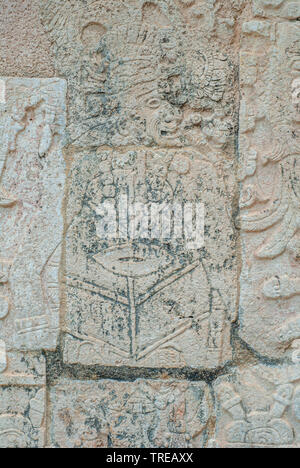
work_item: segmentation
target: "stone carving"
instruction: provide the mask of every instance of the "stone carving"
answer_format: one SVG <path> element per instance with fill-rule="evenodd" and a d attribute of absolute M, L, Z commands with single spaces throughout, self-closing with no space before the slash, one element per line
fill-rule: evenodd
<path fill-rule="evenodd" d="M 268 35 L 254 33 L 254 29 L 244 28 L 244 47 L 241 58 L 242 93 L 240 147 L 241 151 L 240 172 L 241 187 L 240 217 L 243 247 L 243 269 L 241 275 L 241 337 L 259 352 L 273 358 L 291 354 L 293 350 L 293 337 L 298 338 L 297 333 L 286 333 L 286 328 L 297 327 L 299 303 L 298 285 L 299 257 L 299 152 L 300 148 L 299 127 L 298 81 L 300 74 L 298 64 L 300 52 L 300 30 L 298 26 L 287 23 L 278 24 L 276 28 L 270 23 L 262 22 Z M 265 86 L 266 80 L 270 80 L 271 85 Z M 253 42 L 247 41 L 250 36 Z M 263 43 L 265 50 L 260 49 Z"/>
<path fill-rule="evenodd" d="M 9 349 L 55 349 L 58 331 L 59 309 L 59 291 L 58 278 L 63 225 L 61 209 L 64 189 L 64 161 L 62 155 L 62 138 L 65 122 L 65 81 L 57 79 L 39 79 L 3 78 L 1 82 L 5 92 L 5 102 L 1 105 L 0 126 L 2 142 L 0 165 L 0 215 L 1 221 L 0 244 L 1 253 L 0 268 L 0 336 Z"/>
<path fill-rule="evenodd" d="M 278 276 L 271 278 L 265 282 L 263 289 L 264 296 L 270 299 L 286 298 L 290 298 L 297 295 L 300 295 L 300 277 L 290 277 L 286 275 L 284 276 Z"/>
<path fill-rule="evenodd" d="M 151 381 L 139 380 L 133 383 L 123 382 L 104 381 L 98 382 L 73 382 L 61 381 L 51 389 L 51 410 L 53 414 L 51 431 L 52 437 L 51 442 L 53 447 L 88 448 L 115 447 L 113 448 L 141 447 L 182 448 L 203 447 L 207 438 L 208 421 L 210 417 L 211 399 L 208 387 L 202 383 L 193 383 L 170 381 Z"/>
<path fill-rule="evenodd" d="M 46 399 L 45 386 L 45 360 L 39 356 L 20 353 L 8 353 L 8 366 L 5 371 L 1 373 L 0 378 L 0 448 L 40 448 L 44 447 L 45 441 L 45 403 Z"/>
<path fill-rule="evenodd" d="M 129 447 L 177 448 L 213 448 L 300 447 L 300 214 L 299 158 L 300 144 L 300 3 L 293 0 L 62 0 L 11 0 L 0 7 L 0 100 L 0 447 L 124 448 Z M 103 373 L 116 380 L 102 380 Z"/>
<path fill-rule="evenodd" d="M 217 44 L 209 44 L 203 30 L 196 42 L 194 24 L 185 22 L 182 12 L 188 5 L 175 5 L 171 2 L 117 2 L 112 10 L 104 1 L 71 3 L 47 1 L 42 13 L 44 25 L 54 44 L 57 69 L 68 81 L 68 132 L 69 189 L 67 193 L 64 273 L 65 289 L 63 303 L 64 361 L 70 363 L 149 367 L 217 367 L 231 359 L 230 334 L 231 324 L 236 318 L 236 293 L 231 285 L 236 281 L 235 240 L 232 204 L 236 195 L 233 130 L 235 124 L 233 63 Z M 174 242 L 168 240 L 169 236 L 148 236 L 144 223 L 136 221 L 140 233 L 129 236 L 134 220 L 125 234 L 109 241 L 98 233 L 106 218 L 104 203 L 110 203 L 119 208 L 126 194 L 127 199 L 120 211 L 126 206 L 155 211 L 158 221 L 164 204 L 170 206 L 205 205 L 204 245 L 199 242 L 203 228 L 200 222 L 196 228 L 198 239 L 190 237 L 187 231 Z M 24 329 L 42 326 L 42 318 L 40 323 L 17 321 Z M 108 231 L 119 221 L 120 212 L 108 225 Z M 72 43 L 72 53 L 65 54 L 67 45 Z M 200 11 L 192 17 L 200 19 Z"/>
<path fill-rule="evenodd" d="M 6 371 L 5 370 L 7 366 L 7 360 L 6 345 L 4 341 L 2 340 L 0 340 L 0 372 Z"/>
<path fill-rule="evenodd" d="M 70 174 L 67 210 L 68 228 L 66 236 L 65 295 L 66 312 L 64 322 L 66 335 L 64 353 L 66 362 L 72 363 L 112 365 L 131 365 L 147 367 L 215 367 L 230 359 L 230 328 L 235 316 L 234 296 L 230 297 L 229 290 L 235 278 L 235 266 L 232 262 L 233 236 L 225 187 L 211 162 L 198 152 L 171 150 L 147 150 L 136 148 L 132 151 L 111 151 L 79 154 Z M 189 236 L 187 223 L 182 233 L 182 217 L 189 203 L 196 210 L 197 203 L 204 208 L 199 215 L 197 227 Z M 134 205 L 148 211 L 150 217 L 127 221 L 127 216 Z M 103 227 L 107 222 L 115 228 L 118 217 L 119 232 L 106 239 Z M 172 213 L 175 208 L 179 211 L 179 231 L 172 227 Z M 113 222 L 104 211 L 117 207 L 117 214 Z M 170 222 L 169 231 L 162 234 L 163 222 Z M 198 237 L 203 229 L 205 245 Z M 126 219 L 125 226 L 120 222 L 121 218 Z M 165 221 L 160 222 L 161 210 Z M 201 216 L 205 212 L 202 229 Z M 221 245 L 216 256 L 216 245 Z M 150 230 L 147 222 L 151 220 Z"/>
<path fill-rule="evenodd" d="M 217 395 L 217 433 L 216 442 L 219 447 L 233 448 L 286 447 L 299 447 L 299 419 L 297 415 L 300 373 L 298 364 L 293 366 L 280 366 L 276 368 L 264 366 L 256 366 L 237 371 L 235 375 L 226 378 L 222 377 L 217 382 L 215 387 Z"/>
<path fill-rule="evenodd" d="M 212 48 L 202 36 L 200 47 L 194 39 L 195 31 L 188 28 L 175 5 L 168 7 L 169 2 L 163 2 L 160 7 L 154 2 L 137 1 L 134 10 L 130 4 L 119 7 L 124 19 L 121 26 L 117 5 L 115 11 L 107 7 L 106 2 L 93 2 L 91 6 L 85 4 L 83 9 L 74 11 L 72 16 L 64 3 L 48 1 L 43 13 L 45 26 L 56 43 L 57 68 L 68 78 L 70 118 L 68 129 L 70 142 L 82 146 L 96 146 L 108 144 L 115 146 L 134 144 L 172 146 L 187 146 L 204 139 L 203 130 L 208 124 L 218 127 L 218 113 L 221 108 L 216 105 L 225 95 L 232 98 L 227 100 L 228 108 L 221 116 L 221 125 L 226 126 L 228 134 L 233 124 L 232 92 L 228 85 L 233 72 L 226 56 Z M 209 109 L 210 118 L 204 120 L 196 113 L 204 109 Z M 66 58 L 65 45 L 72 42 L 73 53 Z M 156 26 L 149 20 L 154 14 Z M 218 138 L 218 129 L 216 129 L 216 141 Z"/>

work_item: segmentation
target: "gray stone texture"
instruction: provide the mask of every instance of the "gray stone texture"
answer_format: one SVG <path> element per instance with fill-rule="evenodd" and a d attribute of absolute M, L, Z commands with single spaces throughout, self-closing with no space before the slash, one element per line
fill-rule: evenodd
<path fill-rule="evenodd" d="M 0 5 L 0 448 L 55 448 L 300 448 L 300 185 L 300 3 L 292 0 L 175 0 L 1 0 Z"/>

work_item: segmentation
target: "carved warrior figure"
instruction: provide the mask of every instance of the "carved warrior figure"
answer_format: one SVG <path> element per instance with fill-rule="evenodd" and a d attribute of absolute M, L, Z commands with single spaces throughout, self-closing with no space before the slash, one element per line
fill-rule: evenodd
<path fill-rule="evenodd" d="M 92 387 L 82 388 L 77 398 L 73 399 L 73 408 L 62 407 L 62 402 L 59 402 L 60 393 L 58 393 L 59 417 L 62 424 L 62 432 L 68 432 L 67 424 L 72 424 L 76 448 L 88 448 L 107 447 L 111 445 L 116 448 L 126 448 L 130 445 L 139 447 L 186 448 L 199 446 L 204 440 L 210 413 L 209 409 L 210 397 L 208 387 L 204 384 L 194 384 L 183 382 L 164 382 L 158 381 L 151 383 L 143 381 L 136 381 L 134 385 L 128 384 L 117 388 L 108 383 L 108 393 L 101 393 L 102 388 L 97 388 L 98 392 Z"/>
<path fill-rule="evenodd" d="M 128 421 L 132 417 L 139 422 L 139 426 L 143 429 L 139 437 L 139 446 L 146 447 L 153 446 L 167 448 L 190 448 L 196 445 L 202 437 L 207 425 L 208 415 L 208 405 L 206 391 L 201 388 L 198 389 L 189 387 L 189 385 L 185 383 L 180 386 L 169 383 L 160 388 L 154 384 L 153 386 L 144 385 L 129 395 L 126 406 L 120 407 L 120 405 L 111 405 L 109 410 L 111 414 L 110 419 L 113 425 L 121 415 L 125 418 L 122 425 L 116 425 L 112 430 L 112 437 L 117 447 L 118 445 L 118 434 L 122 434 L 124 428 L 127 432 L 129 426 Z M 149 426 L 145 425 L 145 420 L 148 422 Z"/>
<path fill-rule="evenodd" d="M 18 200 L 6 190 L 2 185 L 2 181 L 8 154 L 15 149 L 15 144 L 18 133 L 24 129 L 24 124 L 22 121 L 24 117 L 25 111 L 21 112 L 20 109 L 15 109 L 14 115 L 10 118 L 6 120 L 5 124 L 2 123 L 1 128 L 2 144 L 0 160 L 0 211 L 6 213 L 8 208 L 13 207 Z M 9 312 L 11 304 L 10 292 L 8 284 L 9 280 L 9 273 L 12 261 L 6 258 L 4 260 L 3 255 L 6 253 L 2 251 L 0 255 L 0 320 L 6 318 Z M 6 367 L 6 357 L 5 344 L 3 341 L 2 350 L 1 371 L 4 371 Z M 5 93 L 5 82 L 1 82 Z"/>
<path fill-rule="evenodd" d="M 75 78 L 78 82 L 81 98 L 84 102 L 81 112 L 85 117 L 79 126 L 77 111 L 73 123 L 71 118 L 70 133 L 72 141 L 89 141 L 94 144 L 101 141 L 101 134 L 105 134 L 113 146 L 132 144 L 158 145 L 169 147 L 188 145 L 203 139 L 214 140 L 215 145 L 224 145 L 229 132 L 228 124 L 216 118 L 202 120 L 199 110 L 206 108 L 212 109 L 212 104 L 221 101 L 226 86 L 228 73 L 226 57 L 207 50 L 190 49 L 187 54 L 183 53 L 183 45 L 174 30 L 170 28 L 158 29 L 147 25 L 139 24 L 112 29 L 104 35 L 99 44 L 91 49 Z M 189 109 L 186 113 L 182 108 L 186 103 Z M 72 82 L 70 88 L 72 93 Z"/>
<path fill-rule="evenodd" d="M 295 260 L 299 260 L 300 254 L 300 244 L 298 235 L 300 227 L 300 188 L 299 184 L 300 176 L 300 108 L 299 104 L 300 82 L 300 73 L 299 69 L 300 57 L 300 41 L 296 41 L 286 52 L 290 69 L 290 81 L 289 100 L 283 117 L 282 102 L 276 103 L 269 111 L 268 117 L 274 137 L 273 148 L 270 153 L 263 155 L 263 164 L 269 164 L 278 165 L 276 190 L 271 199 L 265 200 L 268 205 L 264 205 L 262 210 L 254 213 L 248 212 L 249 203 L 244 205 L 247 210 L 247 214 L 242 213 L 241 218 L 242 229 L 249 232 L 258 232 L 267 230 L 277 225 L 279 226 L 256 251 L 256 256 L 260 258 L 274 258 L 282 254 L 288 246 L 292 252 Z"/>
<path fill-rule="evenodd" d="M 136 151 L 93 152 L 74 163 L 67 210 L 68 228 L 66 235 L 66 268 L 65 361 L 72 362 L 125 365 L 182 366 L 188 365 L 214 367 L 230 359 L 230 325 L 235 313 L 234 297 L 229 290 L 235 274 L 233 247 L 234 238 L 225 187 L 210 158 L 191 150 L 187 153 L 179 149 L 189 145 L 198 146 L 204 140 L 220 150 L 226 142 L 226 122 L 215 119 L 207 121 L 201 117 L 200 110 L 208 110 L 213 114 L 215 104 L 223 99 L 226 78 L 226 58 L 208 51 L 189 50 L 183 54 L 183 47 L 174 30 L 138 24 L 110 29 L 78 66 L 74 66 L 74 79 L 70 83 L 71 109 L 73 109 L 72 92 L 89 108 L 82 113 L 86 117 L 78 122 L 78 108 L 71 116 L 70 133 L 74 142 L 96 146 L 105 141 L 117 147 L 132 144 L 136 145 Z M 108 199 L 117 205 L 121 193 L 127 193 L 129 203 L 153 204 L 198 202 L 205 204 L 207 245 L 192 252 L 178 243 L 147 240 L 108 242 L 98 236 L 97 226 L 101 219 L 100 203 Z M 173 149 L 145 151 L 145 145 Z M 174 300 L 179 287 L 186 288 L 187 293 Z M 217 233 L 218 255 L 216 247 L 215 233 Z"/>

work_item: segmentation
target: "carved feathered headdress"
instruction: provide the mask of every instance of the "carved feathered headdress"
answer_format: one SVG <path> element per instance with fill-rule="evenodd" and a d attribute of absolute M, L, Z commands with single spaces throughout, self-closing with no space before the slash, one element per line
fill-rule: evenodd
<path fill-rule="evenodd" d="M 142 24 L 142 25 L 121 26 L 108 32 L 103 38 L 100 44 L 99 50 L 105 55 L 109 55 L 107 77 L 108 86 L 106 90 L 107 94 L 111 95 L 127 93 L 134 89 L 136 95 L 139 96 L 149 93 L 157 88 L 157 81 L 173 74 L 174 65 L 164 61 L 164 57 L 168 48 L 172 47 L 176 48 L 176 43 L 170 30 L 161 30 L 151 26 Z"/>
<path fill-rule="evenodd" d="M 228 66 L 226 62 L 226 58 L 212 52 L 208 43 L 204 48 L 194 43 L 194 50 L 190 47 L 195 41 L 179 34 L 181 28 L 155 27 L 147 23 L 140 23 L 134 24 L 125 22 L 120 26 L 112 26 L 103 37 L 99 45 L 99 50 L 104 56 L 107 66 L 107 76 L 104 93 L 110 96 L 129 92 L 134 89 L 135 95 L 142 95 L 157 88 L 157 81 L 172 76 L 180 75 L 185 81 L 185 92 L 191 105 L 195 107 L 200 107 L 204 100 L 219 102 L 223 97 L 228 78 Z M 68 0 L 68 7 L 65 0 L 48 0 L 42 14 L 45 27 L 54 41 L 61 50 L 66 51 L 76 36 L 74 28 L 70 23 L 71 11 L 78 13 L 78 8 L 74 7 L 75 0 Z M 187 42 L 183 53 L 181 41 Z M 84 25 L 82 20 L 78 20 L 78 24 Z M 83 17 L 85 11 L 81 6 Z"/>

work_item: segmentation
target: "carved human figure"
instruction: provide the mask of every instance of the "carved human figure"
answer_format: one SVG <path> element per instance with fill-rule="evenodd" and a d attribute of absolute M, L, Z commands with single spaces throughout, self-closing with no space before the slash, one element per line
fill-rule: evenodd
<path fill-rule="evenodd" d="M 10 307 L 14 314 L 7 319 L 14 321 L 16 334 L 8 336 L 11 345 L 17 346 L 24 345 L 37 350 L 40 346 L 51 347 L 56 345 L 58 310 L 57 297 L 58 287 L 53 268 L 54 259 L 61 239 L 59 235 L 62 230 L 62 222 L 59 218 L 58 207 L 62 200 L 64 179 L 63 164 L 59 144 L 64 121 L 63 111 L 65 92 L 65 83 L 61 80 L 6 79 L 7 96 L 6 111 L 1 114 L 1 123 L 5 133 L 4 144 L 5 162 L 1 168 L 1 192 L 0 215 L 1 222 L 0 241 L 0 253 L 1 283 L 5 291 L 4 295 L 0 292 L 0 306 L 2 318 L 6 317 Z M 58 150 L 52 158 L 47 158 L 54 147 Z M 52 322 L 51 312 L 55 310 L 57 318 Z M 16 174 L 18 174 L 18 184 L 16 184 Z M 49 231 L 44 230 L 47 224 Z"/>
<path fill-rule="evenodd" d="M 83 108 L 82 115 L 86 117 L 80 127 L 77 120 L 70 124 L 70 135 L 77 141 L 87 142 L 92 139 L 104 142 L 103 138 L 107 138 L 115 146 L 130 144 L 160 145 L 166 147 L 178 147 L 199 142 L 201 137 L 212 139 L 216 136 L 217 144 L 224 145 L 224 133 L 221 122 L 215 124 L 206 135 L 202 131 L 202 121 L 199 109 L 206 108 L 213 109 L 213 104 L 222 100 L 227 83 L 228 73 L 227 58 L 208 50 L 200 51 L 196 48 L 185 53 L 180 38 L 175 29 L 154 27 L 146 23 L 138 23 L 130 28 L 122 27 L 113 28 L 108 31 L 103 30 L 102 38 L 82 60 L 79 84 Z M 71 87 L 71 93 L 76 91 Z"/>
<path fill-rule="evenodd" d="M 277 180 L 272 196 L 267 198 L 263 211 L 249 211 L 246 205 L 247 212 L 241 214 L 242 226 L 245 231 L 252 232 L 264 231 L 278 224 L 278 227 L 256 251 L 256 257 L 261 258 L 275 258 L 282 254 L 294 240 L 300 227 L 300 221 L 299 158 L 300 147 L 299 128 L 300 119 L 299 106 L 299 78 L 294 78 L 297 73 L 294 68 L 295 58 L 299 57 L 300 51 L 300 44 L 298 40 L 288 48 L 286 52 L 291 76 L 289 81 L 290 85 L 289 94 L 285 107 L 285 116 L 281 119 L 281 103 L 274 106 L 270 111 L 269 119 L 272 126 L 271 130 L 274 136 L 272 151 L 262 154 L 263 165 L 275 166 L 274 174 Z"/>
<path fill-rule="evenodd" d="M 225 430 L 227 442 L 231 444 L 240 444 L 247 447 L 257 447 L 261 446 L 268 447 L 283 445 L 290 445 L 294 440 L 293 429 L 289 423 L 283 419 L 284 414 L 287 408 L 292 402 L 293 385 L 282 385 L 277 388 L 277 392 L 273 396 L 274 401 L 268 410 L 263 411 L 254 409 L 245 411 L 242 398 L 235 390 L 234 385 L 227 383 L 222 383 L 217 390 L 219 400 L 224 410 L 230 414 L 233 421 L 226 426 Z"/>

